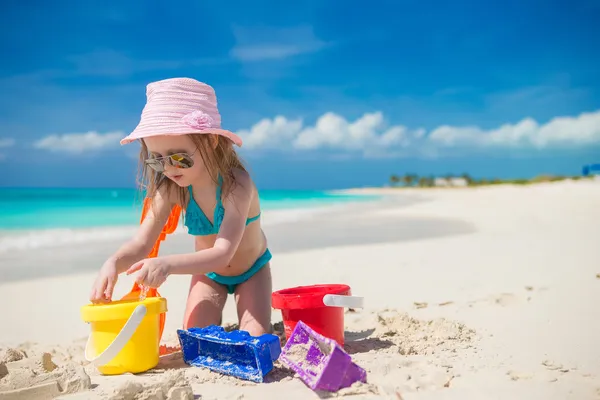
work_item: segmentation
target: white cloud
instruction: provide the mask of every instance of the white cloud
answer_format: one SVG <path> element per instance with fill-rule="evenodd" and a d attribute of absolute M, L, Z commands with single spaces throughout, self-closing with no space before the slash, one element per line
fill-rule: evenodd
<path fill-rule="evenodd" d="M 301 132 L 303 124 L 302 120 L 289 120 L 282 116 L 278 116 L 273 119 L 263 119 L 251 127 L 250 130 L 242 130 L 237 132 L 243 139 L 245 148 L 275 148 L 288 147 L 290 142 Z"/>
<path fill-rule="evenodd" d="M 583 146 L 600 142 L 600 110 L 592 113 L 583 113 L 575 117 L 557 117 L 542 125 L 531 118 L 526 118 L 515 124 L 505 124 L 495 129 L 489 130 L 483 130 L 478 127 L 460 127 L 442 126 L 432 131 L 428 137 L 430 142 L 443 147 L 496 147 L 545 149 L 566 146 Z"/>
<path fill-rule="evenodd" d="M 14 138 L 2 138 L 4 139 L 0 139 L 0 148 L 3 148 L 10 147 L 14 146 L 16 142 Z"/>
<path fill-rule="evenodd" d="M 316 37 L 311 27 L 305 26 L 300 27 L 284 28 L 262 27 L 258 28 L 240 27 L 235 27 L 233 31 L 236 39 L 236 44 L 230 53 L 233 58 L 243 62 L 248 62 L 283 59 L 301 54 L 319 51 L 328 44 Z"/>
<path fill-rule="evenodd" d="M 86 133 L 80 133 L 57 135 L 51 135 L 34 142 L 33 146 L 36 148 L 56 152 L 61 152 L 73 154 L 80 154 L 87 151 L 100 150 L 119 146 L 119 141 L 125 136 L 123 132 L 116 131 L 102 134 L 94 131 L 90 131 Z"/>
<path fill-rule="evenodd" d="M 430 157 L 445 154 L 460 149 L 480 150 L 485 149 L 552 149 L 570 147 L 581 147 L 593 144 L 600 144 L 600 110 L 592 113 L 584 113 L 574 117 L 557 117 L 544 124 L 540 124 L 531 118 L 527 118 L 514 124 L 506 124 L 494 129 L 486 130 L 476 126 L 440 126 L 428 132 L 423 128 L 410 129 L 402 125 L 389 125 L 381 112 L 367 113 L 354 121 L 349 121 L 337 114 L 329 112 L 319 117 L 314 125 L 305 125 L 301 119 L 290 120 L 282 116 L 271 119 L 263 119 L 249 129 L 237 131 L 244 141 L 244 148 L 253 149 L 311 150 L 320 149 L 328 149 L 340 152 L 359 153 L 366 157 L 396 157 L 410 154 Z"/>
<path fill-rule="evenodd" d="M 320 117 L 314 126 L 303 129 L 293 141 L 294 147 L 301 149 L 314 149 L 322 147 L 339 148 L 349 150 L 361 150 L 367 147 L 374 148 L 385 148 L 391 146 L 403 146 L 408 143 L 408 136 L 410 132 L 403 126 L 386 127 L 381 112 L 365 114 L 354 122 L 350 123 L 337 114 L 329 112 Z"/>
<path fill-rule="evenodd" d="M 414 156 L 435 157 L 466 150 L 475 152 L 486 149 L 558 149 L 583 147 L 600 144 L 600 111 L 584 113 L 577 116 L 560 116 L 542 124 L 531 118 L 526 118 L 516 123 L 502 125 L 496 128 L 487 130 L 476 126 L 457 126 L 443 125 L 428 131 L 422 128 L 409 128 L 405 126 L 390 124 L 381 111 L 364 114 L 352 122 L 333 112 L 327 112 L 317 119 L 313 125 L 307 124 L 301 119 L 289 119 L 283 116 L 262 119 L 250 128 L 237 131 L 244 141 L 243 149 L 254 150 L 296 151 L 327 150 L 334 157 L 352 157 L 358 155 L 369 158 Z M 90 151 L 119 147 L 119 140 L 124 136 L 124 132 L 110 132 L 102 134 L 94 131 L 84 133 L 51 135 L 41 139 L 33 144 L 35 148 L 56 152 L 79 154 Z M 15 139 L 0 139 L 0 147 L 12 146 Z"/>

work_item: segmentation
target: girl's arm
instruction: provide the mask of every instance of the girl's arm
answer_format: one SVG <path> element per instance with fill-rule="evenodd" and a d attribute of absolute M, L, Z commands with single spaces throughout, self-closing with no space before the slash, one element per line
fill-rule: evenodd
<path fill-rule="evenodd" d="M 194 275 L 222 271 L 229 267 L 231 261 L 243 236 L 253 193 L 251 181 L 247 173 L 239 174 L 237 184 L 224 203 L 225 214 L 218 234 L 213 247 L 193 253 L 172 255 L 161 257 L 170 267 L 169 274 L 189 274 Z"/>
<path fill-rule="evenodd" d="M 126 271 L 131 265 L 147 257 L 153 247 L 169 217 L 172 209 L 173 204 L 165 190 L 161 188 L 152 199 L 152 206 L 148 209 L 147 213 L 138 230 L 134 236 L 120 247 L 108 260 L 114 263 L 119 274 Z"/>

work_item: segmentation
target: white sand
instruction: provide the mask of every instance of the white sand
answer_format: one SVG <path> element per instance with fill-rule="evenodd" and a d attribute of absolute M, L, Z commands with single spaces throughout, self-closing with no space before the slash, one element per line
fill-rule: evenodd
<path fill-rule="evenodd" d="M 356 295 L 365 296 L 367 309 L 346 315 L 347 347 L 355 362 L 367 370 L 369 383 L 339 392 L 351 398 L 380 398 L 427 399 L 600 399 L 600 183 L 579 181 L 518 187 L 500 186 L 474 189 L 378 190 L 399 195 L 397 207 L 392 199 L 358 214 L 355 209 L 328 219 L 295 222 L 281 228 L 265 228 L 279 248 L 273 259 L 275 289 L 313 283 L 348 283 Z M 58 366 L 82 359 L 81 348 L 89 327 L 79 319 L 79 307 L 85 304 L 95 271 L 33 280 L 21 280 L 0 284 L 0 295 L 5 301 L 1 316 L 0 343 L 14 347 L 24 341 L 29 354 L 56 351 L 53 360 Z M 196 368 L 185 368 L 176 354 L 164 358 L 158 371 L 140 376 L 102 377 L 87 366 L 94 388 L 74 398 L 131 398 L 126 392 L 144 391 L 148 398 L 192 398 L 185 385 L 185 378 L 202 399 L 319 398 L 280 364 L 264 384 L 249 383 Z M 182 319 L 188 278 L 172 277 L 160 291 L 169 301 L 166 341 L 172 342 Z M 39 261 L 52 268 L 52 260 L 45 252 L 43 260 L 21 256 L 12 258 L 19 269 Z M 231 298 L 225 313 L 225 322 L 235 322 L 235 309 Z M 99 247 L 90 260 L 95 269 L 107 250 Z M 120 280 L 116 293 L 124 294 L 131 284 L 129 277 Z M 300 251 L 285 247 L 286 237 L 298 240 Z M 423 197 L 425 201 L 406 205 L 406 196 Z M 177 382 L 181 383 L 175 394 L 166 390 Z M 281 320 L 280 312 L 274 310 L 273 323 Z M 56 256 L 69 249 L 54 248 Z M 314 238 L 300 240 L 303 233 Z"/>

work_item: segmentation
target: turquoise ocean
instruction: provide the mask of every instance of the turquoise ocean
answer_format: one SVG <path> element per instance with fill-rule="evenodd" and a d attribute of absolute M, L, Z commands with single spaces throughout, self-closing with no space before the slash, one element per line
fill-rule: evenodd
<path fill-rule="evenodd" d="M 100 188 L 96 189 L 70 188 L 0 188 L 0 230 L 5 234 L 9 231 L 23 231 L 61 229 L 94 228 L 138 225 L 140 217 L 142 198 L 140 192 L 134 189 L 112 189 Z M 373 200 L 375 196 L 355 195 L 336 192 L 320 191 L 296 191 L 264 190 L 259 193 L 263 210 L 305 209 L 352 202 Z"/>

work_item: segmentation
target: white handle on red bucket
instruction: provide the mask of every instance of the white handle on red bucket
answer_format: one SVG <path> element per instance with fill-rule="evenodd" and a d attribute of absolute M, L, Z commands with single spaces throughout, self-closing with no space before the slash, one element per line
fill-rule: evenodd
<path fill-rule="evenodd" d="M 134 310 L 117 336 L 109 346 L 100 354 L 94 357 L 90 357 L 91 351 L 90 347 L 92 335 L 89 336 L 86 344 L 85 353 L 85 359 L 94 365 L 99 366 L 106 365 L 119 353 L 131 338 L 146 315 L 147 309 L 144 304 L 139 304 Z"/>
<path fill-rule="evenodd" d="M 323 303 L 327 306 L 337 307 L 354 308 L 363 308 L 364 299 L 363 297 L 340 295 L 326 294 L 323 298 Z"/>

